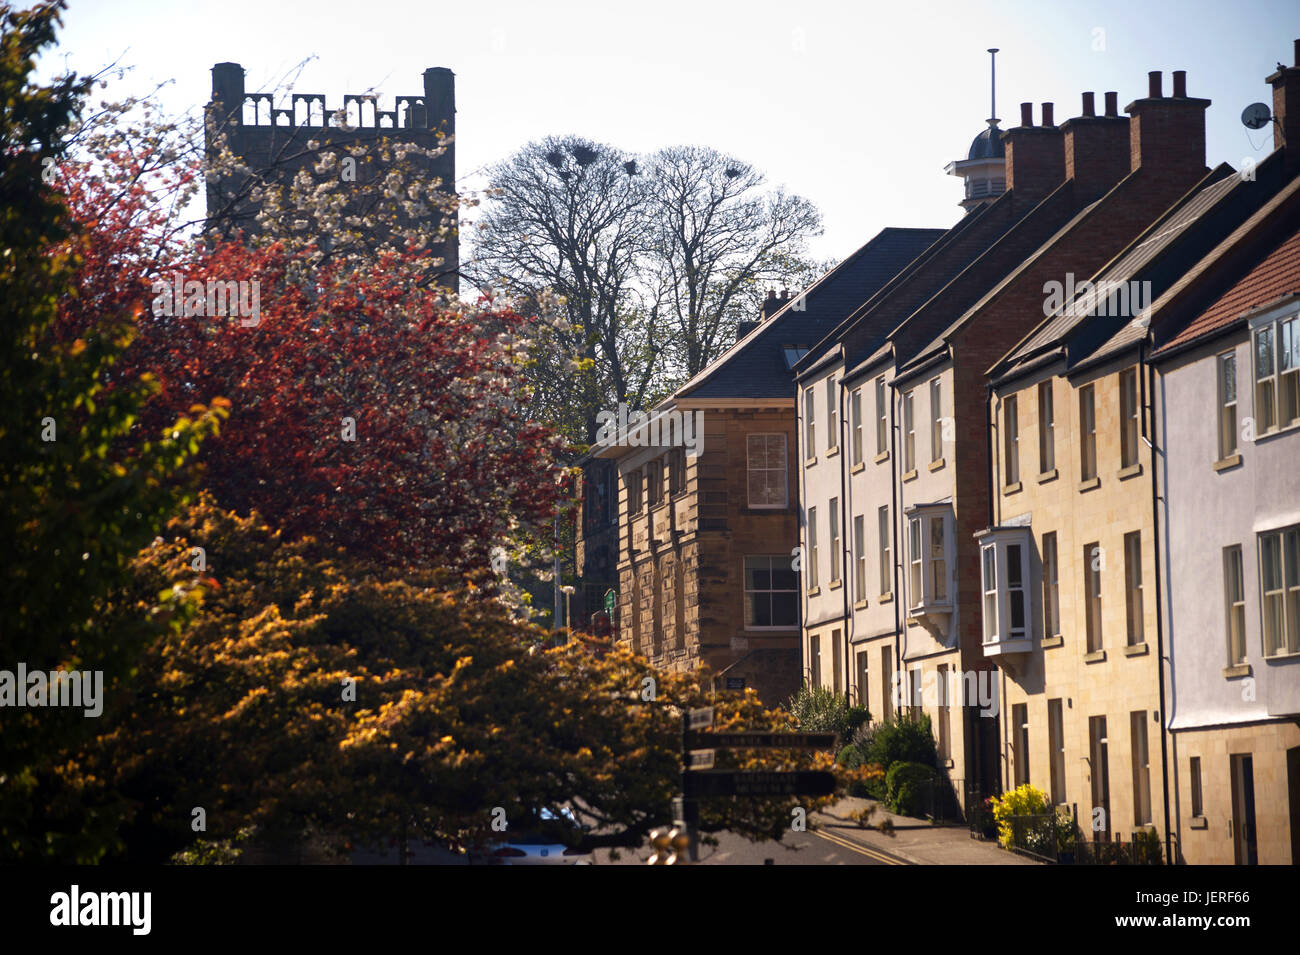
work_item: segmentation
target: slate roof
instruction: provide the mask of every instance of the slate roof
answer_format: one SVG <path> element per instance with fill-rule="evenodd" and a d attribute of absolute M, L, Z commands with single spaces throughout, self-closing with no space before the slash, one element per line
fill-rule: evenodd
<path fill-rule="evenodd" d="M 670 400 L 713 398 L 792 398 L 797 394 L 794 378 L 782 350 L 789 345 L 811 346 L 819 342 L 856 306 L 868 299 L 946 233 L 944 229 L 886 228 L 846 259 L 801 292 L 701 372 L 679 388 Z M 803 311 L 794 308 L 803 299 Z"/>
<path fill-rule="evenodd" d="M 1249 312 L 1300 292 L 1300 215 L 1300 177 L 1297 177 L 1271 201 L 1226 239 L 1189 274 L 1185 281 L 1189 283 L 1208 271 L 1219 267 L 1235 248 L 1258 230 L 1272 230 L 1279 233 L 1262 247 L 1263 254 L 1249 270 L 1220 294 L 1155 351 L 1156 358 L 1177 350 L 1236 325 Z M 1152 310 L 1162 307 L 1166 295 Z M 1183 281 L 1170 293 L 1180 292 Z"/>
<path fill-rule="evenodd" d="M 1271 165 L 1267 183 L 1243 180 L 1227 163 L 1216 167 L 1194 188 L 1108 264 L 1087 280 L 1097 287 L 1115 287 L 1132 282 L 1151 282 L 1151 300 L 1158 299 L 1221 240 L 1275 194 L 1279 164 Z M 1054 357 L 1065 356 L 1068 369 L 1099 361 L 1134 346 L 1148 334 L 1145 327 L 1135 323 L 1130 315 L 1098 315 L 1097 302 L 1084 295 L 1077 295 L 1044 320 L 989 372 L 995 382 L 1028 370 Z"/>

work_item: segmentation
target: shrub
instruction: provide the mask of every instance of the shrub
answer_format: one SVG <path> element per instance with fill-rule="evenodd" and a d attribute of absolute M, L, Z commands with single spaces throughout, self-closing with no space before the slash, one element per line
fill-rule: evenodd
<path fill-rule="evenodd" d="M 843 747 L 837 755 L 837 763 L 845 768 L 852 769 L 857 767 L 863 765 L 863 759 L 861 751 L 856 747 L 850 744 Z"/>
<path fill-rule="evenodd" d="M 1045 794 L 1030 784 L 1025 784 L 998 797 L 992 797 L 993 815 L 998 824 L 999 842 L 1004 848 L 1010 848 L 1014 840 L 1015 832 L 1011 817 L 1038 815 L 1044 815 L 1050 812 Z"/>
<path fill-rule="evenodd" d="M 868 721 L 870 717 L 865 707 L 848 704 L 844 698 L 827 688 L 803 686 L 791 699 L 788 705 L 793 721 L 800 731 L 807 732 L 836 733 L 841 740 L 847 740 L 857 729 Z"/>
<path fill-rule="evenodd" d="M 937 752 L 928 715 L 923 714 L 917 719 L 901 716 L 891 721 L 883 722 L 872 728 L 863 752 L 865 762 L 881 764 L 887 771 L 896 763 L 904 762 L 919 763 L 929 767 L 937 767 Z"/>
<path fill-rule="evenodd" d="M 886 773 L 886 800 L 891 812 L 912 817 L 922 817 L 931 802 L 937 775 L 933 767 L 917 762 L 897 762 Z"/>

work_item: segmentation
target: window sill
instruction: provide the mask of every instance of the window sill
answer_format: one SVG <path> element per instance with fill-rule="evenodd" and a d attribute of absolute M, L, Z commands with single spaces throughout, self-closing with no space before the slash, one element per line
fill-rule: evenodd
<path fill-rule="evenodd" d="M 878 595 L 877 602 L 883 604 L 893 602 L 893 596 L 891 592 Z"/>
<path fill-rule="evenodd" d="M 955 767 L 955 761 L 951 758 L 941 757 L 942 761 L 943 768 L 950 769 Z"/>
<path fill-rule="evenodd" d="M 1058 479 L 1059 473 L 1057 469 L 1053 468 L 1052 470 L 1044 472 L 1040 472 L 1037 479 L 1039 484 L 1043 484 Z"/>
<path fill-rule="evenodd" d="M 887 450 L 879 453 L 873 458 L 873 462 L 878 464 L 888 460 L 891 453 Z"/>
<path fill-rule="evenodd" d="M 811 588 L 806 591 L 807 596 L 811 598 L 819 595 L 821 591 L 820 585 L 815 587 Z"/>
<path fill-rule="evenodd" d="M 1149 652 L 1148 646 L 1145 642 L 1125 646 L 1124 651 L 1126 657 L 1132 657 L 1144 655 Z"/>
<path fill-rule="evenodd" d="M 1122 481 L 1138 475 L 1142 474 L 1142 465 L 1140 462 L 1121 469 L 1117 474 L 1117 478 Z"/>
<path fill-rule="evenodd" d="M 917 470 L 914 468 L 901 476 L 901 481 L 905 483 L 917 478 L 918 474 Z"/>
<path fill-rule="evenodd" d="M 1242 461 L 1242 457 L 1240 453 L 1234 453 L 1234 454 L 1215 462 L 1212 467 L 1214 471 L 1219 472 L 1231 469 L 1241 465 Z"/>
<path fill-rule="evenodd" d="M 837 445 L 826 450 L 825 457 L 830 458 L 839 455 L 839 448 Z"/>
<path fill-rule="evenodd" d="M 1060 647 L 1064 645 L 1064 639 L 1062 634 L 1058 634 L 1053 636 L 1044 638 L 1041 642 L 1042 649 L 1048 649 Z"/>
<path fill-rule="evenodd" d="M 1005 495 L 1010 495 L 1021 492 L 1023 486 L 1022 482 L 1018 481 L 1012 484 L 1006 485 L 1002 488 L 1002 493 Z"/>
<path fill-rule="evenodd" d="M 812 457 L 806 458 L 804 466 L 806 468 L 810 468 L 816 465 L 817 461 L 816 455 Z"/>
<path fill-rule="evenodd" d="M 1290 652 L 1282 652 L 1269 655 L 1264 658 L 1266 662 L 1279 661 L 1283 661 L 1300 659 L 1300 651 L 1292 651 Z"/>
<path fill-rule="evenodd" d="M 1078 486 L 1078 492 L 1083 493 L 1095 489 L 1100 486 L 1101 482 L 1099 477 L 1094 477 L 1085 481 L 1081 481 Z"/>
<path fill-rule="evenodd" d="M 1087 653 L 1084 658 L 1084 662 L 1087 664 L 1102 662 L 1106 661 L 1106 651 L 1103 649 Z"/>
<path fill-rule="evenodd" d="M 1252 672 L 1251 664 L 1243 663 L 1223 668 L 1222 674 L 1225 679 L 1230 679 L 1251 676 Z"/>
<path fill-rule="evenodd" d="M 929 471 L 934 472 L 939 470 L 945 467 L 946 461 L 942 457 L 929 463 Z"/>
<path fill-rule="evenodd" d="M 1207 817 L 1201 816 L 1193 816 L 1189 822 L 1189 828 L 1195 830 L 1208 829 L 1208 821 Z"/>
<path fill-rule="evenodd" d="M 1278 436 L 1295 432 L 1300 430 L 1300 421 L 1295 421 L 1288 424 L 1280 426 L 1276 426 L 1265 432 L 1256 435 L 1254 440 L 1258 442 L 1266 440 L 1270 440 Z"/>
<path fill-rule="evenodd" d="M 856 474 L 865 470 L 865 461 L 861 461 L 853 466 L 850 473 L 852 474 Z"/>
<path fill-rule="evenodd" d="M 841 580 L 832 580 L 828 586 L 828 590 L 832 591 L 836 590 L 841 589 L 843 585 Z"/>
<path fill-rule="evenodd" d="M 868 608 L 868 602 L 866 599 L 855 602 L 852 607 L 856 610 L 860 610 Z"/>

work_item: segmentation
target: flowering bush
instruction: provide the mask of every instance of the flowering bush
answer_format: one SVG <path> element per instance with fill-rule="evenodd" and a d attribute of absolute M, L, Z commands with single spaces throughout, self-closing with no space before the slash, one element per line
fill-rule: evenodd
<path fill-rule="evenodd" d="M 1042 815 L 1050 812 L 1045 794 L 1030 784 L 1024 784 L 998 797 L 991 797 L 993 815 L 998 825 L 999 843 L 1005 848 L 1010 848 L 1014 837 L 1012 818 L 1019 816 Z"/>

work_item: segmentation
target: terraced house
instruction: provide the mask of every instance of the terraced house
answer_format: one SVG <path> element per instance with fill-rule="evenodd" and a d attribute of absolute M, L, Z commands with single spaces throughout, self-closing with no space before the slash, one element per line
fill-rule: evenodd
<path fill-rule="evenodd" d="M 1162 582 L 1154 476 L 1166 451 L 1154 436 L 1152 350 L 1160 345 L 1150 307 L 1287 184 L 1284 156 L 1278 152 L 1246 178 L 1225 164 L 1213 170 L 1096 273 L 1071 273 L 1047 291 L 1049 316 L 989 371 L 992 393 L 988 419 L 995 491 L 988 526 L 978 533 L 985 653 L 997 661 L 1002 676 L 1004 717 L 1000 752 L 1004 787 L 1030 782 L 1077 812 L 1083 828 L 1101 838 L 1128 838 L 1140 830 L 1156 831 L 1173 855 L 1172 769 L 1165 735 L 1173 688 L 1162 660 L 1169 653 L 1161 619 Z M 1173 97 L 1162 97 L 1159 74 L 1152 74 L 1149 96 L 1130 105 L 1133 164 L 1195 172 L 1204 168 L 1204 101 L 1186 97 L 1184 78 L 1176 72 Z M 1173 328 L 1165 321 L 1158 330 L 1166 338 Z M 1196 517 L 1183 515 L 1193 534 Z"/>
<path fill-rule="evenodd" d="M 593 458 L 612 462 L 617 471 L 618 548 L 616 638 L 666 668 L 689 671 L 707 665 L 721 688 L 754 688 L 768 704 L 784 703 L 799 688 L 799 570 L 796 510 L 798 472 L 793 461 L 795 410 L 794 363 L 850 306 L 870 296 L 942 234 L 940 229 L 886 229 L 800 294 L 769 297 L 758 323 L 741 323 L 738 343 L 650 412 L 648 430 L 673 416 L 692 415 L 702 423 L 697 456 L 662 440 L 651 446 L 631 429 L 593 447 Z"/>
<path fill-rule="evenodd" d="M 1294 864 L 1300 860 L 1300 468 L 1300 164 L 1300 149 L 1285 147 L 1266 161 L 1280 169 L 1286 184 L 1270 201 L 1184 276 L 1151 310 L 1158 346 L 1155 350 L 1158 446 L 1165 452 L 1158 469 L 1161 539 L 1167 582 L 1164 620 L 1170 664 L 1170 755 L 1173 823 L 1185 860 L 1199 864 Z M 1282 141 L 1300 144 L 1300 44 L 1297 40 L 1295 64 L 1269 76 Z"/>

